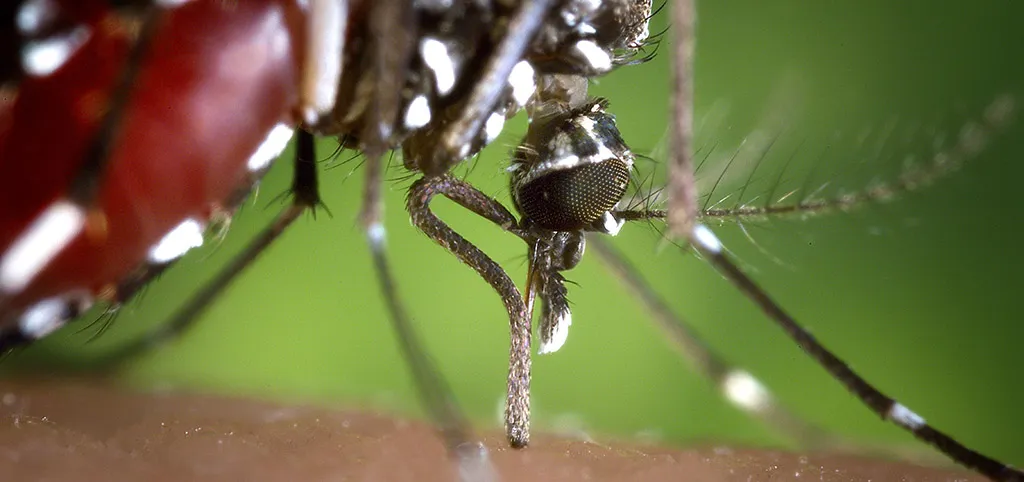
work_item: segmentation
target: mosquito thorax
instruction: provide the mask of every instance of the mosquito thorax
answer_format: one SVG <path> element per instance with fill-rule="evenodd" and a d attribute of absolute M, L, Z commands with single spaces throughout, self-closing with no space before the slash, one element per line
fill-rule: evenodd
<path fill-rule="evenodd" d="M 614 66 L 627 63 L 648 39 L 652 2 L 648 0 L 570 0 L 564 4 L 535 40 L 533 62 L 538 69 L 550 73 L 569 73 L 587 76 L 601 75 L 611 70 Z"/>
<path fill-rule="evenodd" d="M 576 231 L 587 230 L 616 234 L 621 224 L 614 219 L 610 212 L 625 194 L 633 165 L 634 156 L 622 139 L 615 123 L 614 117 L 606 112 L 607 101 L 597 100 L 558 115 L 533 120 L 524 141 L 516 150 L 510 167 L 513 201 L 524 221 L 543 229 L 554 231 Z"/>
<path fill-rule="evenodd" d="M 404 53 L 410 61 L 405 79 L 391 80 L 400 98 L 398 121 L 392 130 L 394 140 L 401 143 L 405 167 L 432 175 L 444 173 L 454 163 L 473 155 L 496 139 L 508 118 L 538 102 L 539 85 L 547 75 L 566 74 L 587 78 L 606 74 L 619 65 L 633 62 L 648 42 L 651 0 L 572 0 L 563 3 L 550 15 L 513 69 L 497 102 L 487 110 L 486 120 L 464 145 L 448 146 L 442 134 L 467 109 L 481 109 L 472 103 L 472 93 L 479 83 L 493 81 L 480 77 L 481 69 L 494 53 L 493 38 L 510 20 L 517 2 L 484 1 L 468 2 L 457 8 L 419 10 L 417 25 L 418 38 L 412 51 Z M 380 80 L 359 67 L 364 62 L 347 60 L 357 74 L 349 76 L 349 86 L 342 86 L 341 93 L 358 112 L 347 112 L 339 117 L 362 123 L 366 112 L 360 111 L 370 105 L 367 94 L 380 87 Z M 446 2 L 425 2 L 439 5 Z M 452 15 L 463 10 L 464 15 Z"/>

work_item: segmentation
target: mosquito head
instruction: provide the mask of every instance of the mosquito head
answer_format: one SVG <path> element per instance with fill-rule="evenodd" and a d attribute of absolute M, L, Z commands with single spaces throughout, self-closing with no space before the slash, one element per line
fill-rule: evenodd
<path fill-rule="evenodd" d="M 515 205 L 525 221 L 541 228 L 553 231 L 569 231 L 592 230 L 607 232 L 617 231 L 617 227 L 608 213 L 624 196 L 629 182 L 634 156 L 621 138 L 613 117 L 605 111 L 607 103 L 600 99 L 562 113 L 534 119 L 523 143 L 514 154 L 511 167 L 511 189 Z"/>

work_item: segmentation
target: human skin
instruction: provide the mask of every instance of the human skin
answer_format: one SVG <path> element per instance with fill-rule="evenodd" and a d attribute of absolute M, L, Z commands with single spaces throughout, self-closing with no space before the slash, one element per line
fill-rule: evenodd
<path fill-rule="evenodd" d="M 428 424 L 373 413 L 175 392 L 134 392 L 89 378 L 48 380 L 17 379 L 0 382 L 0 472 L 6 480 L 148 481 L 217 480 L 342 480 L 359 481 L 388 480 L 452 481 L 457 479 L 442 444 Z M 682 449 L 615 442 L 578 441 L 538 432 L 527 450 L 508 449 L 500 432 L 485 432 L 484 440 L 501 480 L 560 481 L 686 480 L 705 481 L 759 480 L 888 481 L 983 480 L 963 470 L 927 468 L 899 462 L 824 453 L 799 454 L 779 451 L 707 447 Z"/>

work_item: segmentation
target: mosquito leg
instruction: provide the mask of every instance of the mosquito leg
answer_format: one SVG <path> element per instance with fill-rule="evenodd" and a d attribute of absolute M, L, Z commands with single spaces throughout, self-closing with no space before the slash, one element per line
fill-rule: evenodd
<path fill-rule="evenodd" d="M 474 137 L 481 131 L 487 118 L 493 111 L 514 67 L 523 57 L 526 50 L 548 16 L 548 12 L 555 3 L 554 0 L 534 0 L 521 3 L 518 10 L 511 18 L 505 30 L 505 35 L 495 47 L 494 54 L 482 68 L 483 73 L 452 122 L 445 126 L 439 137 L 441 142 L 434 151 L 434 157 L 420 162 L 419 168 L 428 175 L 437 175 L 447 172 L 452 165 L 467 156 Z"/>
<path fill-rule="evenodd" d="M 212 279 L 181 308 L 167 323 L 106 355 L 99 365 L 113 369 L 152 349 L 179 337 L 195 324 L 201 314 L 230 284 L 240 273 L 254 262 L 261 253 L 273 242 L 303 213 L 321 206 L 316 168 L 314 138 L 312 134 L 299 130 L 297 136 L 295 164 L 291 193 L 294 201 L 286 208 L 265 228 Z"/>
<path fill-rule="evenodd" d="M 726 208 L 710 207 L 696 212 L 697 220 L 709 219 L 741 221 L 788 215 L 811 215 L 834 211 L 849 211 L 865 205 L 882 202 L 917 191 L 949 175 L 978 155 L 991 144 L 993 138 L 1011 124 L 1018 110 L 1016 98 L 1008 93 L 997 97 L 987 105 L 977 120 L 970 121 L 962 127 L 955 143 L 947 148 L 935 153 L 927 164 L 904 172 L 891 182 L 875 184 L 860 190 L 831 197 L 805 199 L 794 203 L 783 203 L 789 195 L 784 195 L 779 199 L 772 199 L 773 193 L 768 194 L 769 203 L 759 205 L 743 204 Z M 651 209 L 631 209 L 612 212 L 616 218 L 627 221 L 670 218 L 673 206 L 667 210 Z"/>
<path fill-rule="evenodd" d="M 961 129 L 955 142 L 947 148 L 933 154 L 928 163 L 913 169 L 908 169 L 891 182 L 879 183 L 858 191 L 828 198 L 807 198 L 795 203 L 783 203 L 770 197 L 774 196 L 770 193 L 766 204 L 757 206 L 751 205 L 740 205 L 729 208 L 713 208 L 704 210 L 697 215 L 701 218 L 712 218 L 737 220 L 790 214 L 807 215 L 839 210 L 851 210 L 867 204 L 878 203 L 919 190 L 949 175 L 978 155 L 991 144 L 993 138 L 1011 124 L 1017 110 L 1015 98 L 1008 93 L 997 97 L 984 109 L 979 118 L 966 123 Z"/>
<path fill-rule="evenodd" d="M 496 472 L 489 460 L 487 449 L 479 442 L 472 441 L 470 424 L 465 418 L 448 384 L 424 349 L 422 342 L 417 336 L 397 292 L 384 249 L 384 230 L 381 225 L 368 227 L 367 233 L 375 268 L 380 284 L 381 291 L 386 301 L 394 329 L 407 364 L 413 375 L 421 401 L 438 427 L 450 456 L 457 460 L 460 480 L 469 481 L 497 480 Z"/>
<path fill-rule="evenodd" d="M 489 460 L 488 453 L 482 443 L 472 441 L 470 424 L 463 414 L 449 385 L 425 349 L 423 343 L 418 337 L 399 296 L 386 253 L 386 231 L 381 219 L 382 203 L 380 197 L 382 178 L 380 170 L 381 158 L 367 158 L 367 174 L 363 208 L 361 216 L 381 290 L 386 302 L 393 327 L 407 365 L 412 373 L 422 405 L 426 408 L 440 432 L 450 456 L 457 460 L 461 481 L 485 481 L 497 479 L 496 472 Z"/>
<path fill-rule="evenodd" d="M 77 205 L 91 207 L 97 198 L 106 167 L 110 160 L 111 150 L 115 145 L 119 130 L 123 123 L 129 101 L 144 58 L 159 28 L 162 10 L 158 5 L 145 9 L 138 39 L 133 44 L 126 60 L 126 64 L 117 81 L 107 107 L 107 113 L 103 118 L 84 155 L 84 160 L 69 190 L 68 198 Z"/>
<path fill-rule="evenodd" d="M 948 435 L 932 427 L 921 417 L 894 399 L 881 392 L 825 347 L 796 321 L 728 257 L 721 243 L 709 228 L 701 224 L 696 224 L 687 237 L 688 242 L 726 278 L 751 300 L 801 348 L 871 410 L 881 417 L 910 432 L 918 439 L 934 447 L 951 459 L 994 480 L 1003 481 L 1024 481 L 1024 472 L 981 454 L 965 446 Z M 618 219 L 635 220 L 665 217 L 668 213 L 658 210 L 644 211 L 621 211 L 613 213 Z"/>
<path fill-rule="evenodd" d="M 72 320 L 78 317 L 87 310 L 91 302 L 88 297 L 79 299 L 65 296 L 42 301 L 20 313 L 16 314 L 17 322 L 7 325 L 0 330 L 0 357 L 5 356 L 16 349 L 29 345 L 54 330 L 66 324 L 68 320 Z M 41 331 L 33 327 L 47 327 Z"/>
<path fill-rule="evenodd" d="M 438 428 L 450 456 L 456 461 L 461 480 L 496 480 L 496 472 L 489 460 L 487 451 L 481 443 L 472 441 L 470 424 L 465 418 L 449 385 L 425 349 L 423 343 L 418 337 L 400 298 L 386 254 L 386 232 L 382 219 L 383 212 L 382 189 L 382 157 L 391 145 L 391 125 L 401 105 L 402 76 L 415 45 L 415 15 L 410 2 L 386 1 L 375 4 L 369 17 L 369 27 L 375 42 L 370 42 L 367 48 L 371 49 L 369 68 L 378 80 L 369 115 L 359 136 L 366 161 L 366 175 L 360 217 L 367 239 L 382 293 L 389 311 L 389 317 L 407 365 L 412 373 L 420 401 Z"/>
<path fill-rule="evenodd" d="M 695 183 L 692 155 L 693 129 L 693 57 L 694 53 L 696 13 L 695 0 L 675 0 L 673 7 L 672 23 L 675 30 L 673 76 L 673 123 L 671 142 L 673 155 L 669 170 L 669 212 L 668 225 L 671 236 L 677 239 L 684 238 L 691 229 L 697 218 L 697 191 Z"/>
<path fill-rule="evenodd" d="M 728 401 L 738 408 L 747 412 L 805 447 L 817 448 L 838 445 L 838 441 L 824 431 L 808 423 L 779 405 L 767 389 L 749 373 L 732 365 L 716 353 L 682 318 L 675 314 L 620 251 L 600 235 L 588 235 L 588 244 L 599 256 L 604 264 L 623 285 L 637 296 L 646 309 L 650 311 L 659 326 L 674 341 L 680 352 L 703 377 L 718 387 Z"/>
<path fill-rule="evenodd" d="M 631 219 L 642 219 L 666 214 L 672 237 L 685 239 L 720 272 L 786 332 L 788 336 L 876 414 L 913 434 L 917 438 L 935 447 L 955 461 L 994 480 L 1024 480 L 1024 473 L 970 449 L 927 424 L 924 419 L 906 407 L 878 390 L 827 349 L 802 327 L 729 259 L 717 237 L 706 227 L 697 222 L 696 194 L 690 150 L 692 138 L 692 62 L 694 39 L 693 31 L 696 13 L 693 0 L 676 0 L 674 4 L 673 23 L 678 30 L 675 43 L 674 60 L 674 80 L 675 90 L 673 140 L 673 161 L 670 166 L 669 211 L 639 213 Z"/>
<path fill-rule="evenodd" d="M 773 321 L 780 326 L 793 341 L 870 409 L 881 417 L 910 432 L 918 439 L 934 447 L 951 459 L 994 480 L 1003 481 L 1024 481 L 1023 472 L 968 448 L 948 435 L 928 425 L 923 418 L 895 400 L 881 392 L 820 343 L 773 300 L 727 256 L 721 243 L 709 228 L 696 222 L 693 228 L 686 236 L 687 241 L 725 277 L 750 299 Z M 671 213 L 661 210 L 626 210 L 613 213 L 617 219 L 636 220 L 667 217 Z"/>
<path fill-rule="evenodd" d="M 931 445 L 957 462 L 994 480 L 1003 481 L 1024 481 L 1024 472 L 1020 471 L 968 448 L 948 435 L 930 426 L 923 418 L 895 400 L 880 391 L 855 372 L 844 362 L 826 348 L 787 313 L 762 289 L 730 260 L 716 236 L 705 226 L 697 224 L 688 238 L 691 244 L 725 277 L 758 306 L 766 314 L 785 331 L 787 335 L 871 410 L 881 417 L 910 432 L 918 439 Z"/>
<path fill-rule="evenodd" d="M 408 193 L 407 208 L 415 225 L 428 236 L 472 268 L 494 288 L 501 297 L 509 316 L 511 328 L 511 342 L 505 418 L 506 431 L 510 444 L 515 448 L 525 447 L 529 442 L 529 433 L 531 358 L 530 350 L 531 334 L 530 321 L 523 298 L 515 284 L 501 267 L 478 248 L 453 230 L 431 212 L 429 205 L 434 196 L 441 194 L 512 232 L 519 233 L 514 217 L 498 202 L 488 197 L 471 186 L 448 175 L 436 177 L 424 177 L 414 183 Z"/>

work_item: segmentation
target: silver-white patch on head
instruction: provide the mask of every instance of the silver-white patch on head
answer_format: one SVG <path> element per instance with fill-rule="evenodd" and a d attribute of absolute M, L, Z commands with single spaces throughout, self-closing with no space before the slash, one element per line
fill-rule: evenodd
<path fill-rule="evenodd" d="M 597 139 L 598 137 L 595 131 L 596 124 L 592 118 L 584 116 L 577 118 L 576 122 L 588 135 L 588 137 L 592 138 Z M 603 142 L 600 147 L 604 147 Z"/>
<path fill-rule="evenodd" d="M 503 129 L 505 121 L 505 117 L 503 114 L 495 112 L 490 115 L 486 121 L 484 130 L 485 132 L 485 143 L 489 144 L 495 140 L 500 134 Z"/>
<path fill-rule="evenodd" d="M 533 169 L 538 171 L 543 170 L 557 170 L 570 169 L 581 164 L 581 160 L 576 154 L 568 154 L 563 156 L 558 157 L 553 160 L 543 164 L 541 168 Z"/>
<path fill-rule="evenodd" d="M 564 131 L 559 131 L 548 141 L 548 147 L 551 151 L 553 156 L 557 158 L 571 155 L 575 155 L 570 135 Z"/>
<path fill-rule="evenodd" d="M 598 145 L 598 151 L 595 155 L 591 156 L 595 160 L 592 162 L 599 162 L 616 158 L 618 157 L 609 149 L 607 145 L 602 143 Z M 621 160 L 625 163 L 628 169 L 632 169 L 633 165 L 631 158 L 622 158 Z"/>
<path fill-rule="evenodd" d="M 90 30 L 86 27 L 80 26 L 65 34 L 52 36 L 43 40 L 28 42 L 24 47 L 22 53 L 22 68 L 28 75 L 38 77 L 48 76 L 64 65 L 86 42 L 90 35 Z"/>
<path fill-rule="evenodd" d="M 534 94 L 537 88 L 535 78 L 535 72 L 530 63 L 524 60 L 517 63 L 513 68 L 510 74 L 508 81 L 512 88 L 512 96 L 516 103 L 521 107 L 525 106 L 529 100 Z"/>
<path fill-rule="evenodd" d="M 431 112 L 427 97 L 423 95 L 419 95 L 411 101 L 406 110 L 404 121 L 404 126 L 410 130 L 419 128 L 427 125 L 431 120 Z"/>
<path fill-rule="evenodd" d="M 247 163 L 247 167 L 250 172 L 256 172 L 261 171 L 270 165 L 270 163 L 279 157 L 287 145 L 294 133 L 294 129 L 282 123 L 280 123 L 272 128 L 264 140 L 257 149 L 250 157 Z"/>
<path fill-rule="evenodd" d="M 596 142 L 597 150 L 595 154 L 580 158 L 573 150 L 574 146 L 568 133 L 560 132 L 548 142 L 552 152 L 552 158 L 536 165 L 531 170 L 520 182 L 525 184 L 539 176 L 554 170 L 565 170 L 574 168 L 581 165 L 601 162 L 617 158 L 626 164 L 628 169 L 632 169 L 633 162 L 629 157 L 618 158 L 603 142 Z M 590 137 L 596 140 L 598 139 L 593 129 L 594 125 L 591 119 L 584 117 L 579 120 L 585 131 L 587 131 Z M 589 122 L 589 130 L 585 123 Z"/>
<path fill-rule="evenodd" d="M 16 15 L 15 24 L 20 34 L 27 36 L 31 36 L 40 32 L 52 23 L 57 17 L 59 6 L 52 0 L 27 0 L 20 7 Z"/>
<path fill-rule="evenodd" d="M 154 264 L 163 264 L 178 258 L 191 249 L 202 246 L 204 240 L 203 236 L 204 226 L 197 220 L 189 218 L 170 230 L 157 244 L 150 249 L 147 260 Z"/>
<path fill-rule="evenodd" d="M 600 72 L 609 71 L 612 67 L 612 60 L 610 54 L 598 46 L 595 42 L 588 40 L 581 40 L 576 43 L 574 47 L 584 58 L 592 68 Z"/>
<path fill-rule="evenodd" d="M 420 54 L 428 68 L 433 72 L 438 92 L 443 96 L 451 92 L 455 84 L 455 68 L 446 45 L 442 42 L 436 39 L 427 37 L 420 42 Z"/>
<path fill-rule="evenodd" d="M 566 343 L 569 329 L 572 323 L 571 312 L 567 309 L 557 314 L 553 325 L 549 329 L 551 333 L 541 332 L 541 342 L 538 350 L 538 354 L 547 354 L 556 352 Z"/>
<path fill-rule="evenodd" d="M 84 228 L 86 215 L 83 209 L 67 200 L 63 200 L 54 203 L 41 213 L 14 241 L 0 259 L 0 292 L 11 293 L 19 292 L 35 278 L 42 269 L 52 261 Z"/>

